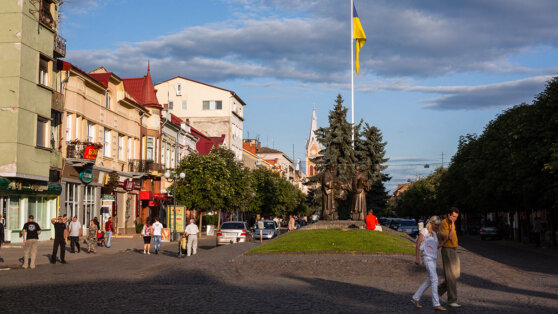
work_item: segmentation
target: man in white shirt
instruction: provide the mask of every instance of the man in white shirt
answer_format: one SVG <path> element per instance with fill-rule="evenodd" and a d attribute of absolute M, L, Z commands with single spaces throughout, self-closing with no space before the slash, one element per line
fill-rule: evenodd
<path fill-rule="evenodd" d="M 197 253 L 198 237 L 199 229 L 195 223 L 194 219 L 190 219 L 190 224 L 186 227 L 185 232 L 187 237 L 188 235 L 187 250 L 187 256 L 191 256 L 192 250 L 194 255 Z"/>
<path fill-rule="evenodd" d="M 155 249 L 155 254 L 158 254 L 161 244 L 161 232 L 163 227 L 164 226 L 160 223 L 158 218 L 154 218 L 155 222 L 152 226 L 153 230 L 153 238 Z"/>
<path fill-rule="evenodd" d="M 70 252 L 75 254 L 75 248 L 77 245 L 77 253 L 80 253 L 80 249 L 79 238 L 82 227 L 81 223 L 78 220 L 76 216 L 74 216 L 72 220 L 69 224 L 69 236 L 71 243 L 71 248 Z"/>

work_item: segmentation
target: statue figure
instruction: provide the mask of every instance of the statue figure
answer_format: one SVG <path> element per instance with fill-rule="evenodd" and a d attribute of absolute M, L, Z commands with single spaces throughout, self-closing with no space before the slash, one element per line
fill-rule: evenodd
<path fill-rule="evenodd" d="M 335 166 L 331 164 L 327 166 L 326 170 L 323 175 L 321 184 L 322 192 L 322 215 L 324 220 L 337 220 L 338 218 L 337 208 L 335 199 L 338 193 L 338 183 L 334 172 Z"/>
<path fill-rule="evenodd" d="M 367 209 L 366 206 L 366 192 L 371 189 L 371 185 L 366 174 L 361 172 L 361 169 L 359 165 L 357 165 L 355 175 L 351 180 L 348 186 L 349 191 L 352 192 L 351 207 L 351 219 L 364 221 Z"/>

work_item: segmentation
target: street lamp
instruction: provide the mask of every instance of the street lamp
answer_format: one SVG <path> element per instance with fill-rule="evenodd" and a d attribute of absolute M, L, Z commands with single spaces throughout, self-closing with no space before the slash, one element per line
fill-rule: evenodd
<path fill-rule="evenodd" d="M 176 199 L 176 181 L 178 180 L 177 175 L 176 171 L 173 171 L 167 170 L 164 175 L 167 180 L 172 180 L 173 184 L 173 201 L 174 205 L 173 214 L 173 228 L 172 241 L 176 241 L 176 204 L 177 206 Z M 185 178 L 185 173 L 181 172 L 178 176 L 181 180 Z"/>

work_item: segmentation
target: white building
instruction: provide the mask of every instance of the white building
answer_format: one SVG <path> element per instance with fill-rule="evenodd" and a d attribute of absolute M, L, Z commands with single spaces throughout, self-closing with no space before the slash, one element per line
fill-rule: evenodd
<path fill-rule="evenodd" d="M 155 85 L 159 102 L 168 104 L 169 111 L 183 120 L 188 119 L 190 125 L 204 132 L 212 137 L 220 137 L 225 134 L 224 146 L 232 150 L 235 154 L 238 160 L 242 160 L 243 150 L 243 144 L 242 140 L 243 134 L 244 109 L 245 103 L 235 92 L 189 79 L 178 76 L 171 79 L 167 80 Z"/>

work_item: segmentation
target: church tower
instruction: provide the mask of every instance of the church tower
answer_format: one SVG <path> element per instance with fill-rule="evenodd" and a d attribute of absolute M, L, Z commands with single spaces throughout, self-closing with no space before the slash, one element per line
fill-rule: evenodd
<path fill-rule="evenodd" d="M 305 169 L 307 177 L 313 176 L 317 174 L 314 163 L 310 160 L 318 156 L 321 149 L 320 145 L 317 140 L 315 133 L 314 133 L 317 129 L 317 123 L 316 110 L 314 105 L 312 116 L 309 136 L 306 142 L 306 169 Z"/>

